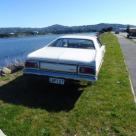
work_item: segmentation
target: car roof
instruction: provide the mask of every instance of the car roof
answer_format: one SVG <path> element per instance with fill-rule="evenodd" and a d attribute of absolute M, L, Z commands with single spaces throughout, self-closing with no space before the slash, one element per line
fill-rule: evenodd
<path fill-rule="evenodd" d="M 82 39 L 93 40 L 97 39 L 97 36 L 93 35 L 82 35 L 84 34 L 79 35 L 75 34 L 70 34 L 72 35 L 68 35 L 60 36 L 59 39 L 62 38 L 67 38 L 78 39 Z"/>

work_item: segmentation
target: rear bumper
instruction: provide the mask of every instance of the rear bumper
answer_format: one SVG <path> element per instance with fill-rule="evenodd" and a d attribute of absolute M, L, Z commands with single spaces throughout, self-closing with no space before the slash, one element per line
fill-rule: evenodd
<path fill-rule="evenodd" d="M 98 77 L 94 76 L 81 75 L 70 73 L 66 73 L 60 72 L 48 71 L 37 69 L 32 69 L 28 68 L 27 70 L 26 67 L 23 71 L 24 74 L 27 75 L 35 75 L 49 77 L 63 78 L 66 79 L 77 80 L 81 81 L 79 80 L 90 81 L 95 81 L 98 79 L 96 78 Z"/>

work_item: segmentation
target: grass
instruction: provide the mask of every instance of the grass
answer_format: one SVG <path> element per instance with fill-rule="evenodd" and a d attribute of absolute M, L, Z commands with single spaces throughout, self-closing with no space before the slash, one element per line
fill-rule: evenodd
<path fill-rule="evenodd" d="M 109 33 L 105 33 L 101 38 L 103 42 L 106 46 L 106 50 L 105 59 L 99 75 L 99 80 L 91 85 L 86 85 L 84 84 L 79 86 L 75 85 L 66 86 L 62 87 L 56 86 L 50 86 L 50 85 L 38 82 L 28 87 L 24 78 L 21 73 L 16 75 L 14 79 L 7 82 L 10 79 L 6 79 L 7 83 L 1 84 L 0 89 L 0 127 L 4 132 L 8 136 L 75 136 L 73 135 L 80 136 L 132 136 L 136 135 L 136 107 L 134 103 L 127 72 L 124 62 L 120 47 L 116 37 Z M 3 80 L 1 78 L 1 83 Z"/>

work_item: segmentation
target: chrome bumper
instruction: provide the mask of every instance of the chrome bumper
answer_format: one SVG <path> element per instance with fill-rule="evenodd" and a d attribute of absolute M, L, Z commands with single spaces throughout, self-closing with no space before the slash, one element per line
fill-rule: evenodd
<path fill-rule="evenodd" d="M 97 79 L 97 77 L 95 76 L 81 75 L 73 73 L 65 73 L 63 72 L 49 71 L 39 69 L 35 69 L 25 68 L 23 71 L 24 74 L 33 75 L 43 76 L 50 77 L 62 78 L 67 79 L 77 80 L 92 81 L 96 81 Z"/>

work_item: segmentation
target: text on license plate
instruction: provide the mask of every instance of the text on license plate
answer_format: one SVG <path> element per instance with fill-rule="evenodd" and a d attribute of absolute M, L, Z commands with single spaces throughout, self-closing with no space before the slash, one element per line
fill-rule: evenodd
<path fill-rule="evenodd" d="M 64 85 L 65 81 L 64 79 L 54 78 L 50 77 L 49 79 L 49 83 L 57 84 Z"/>

